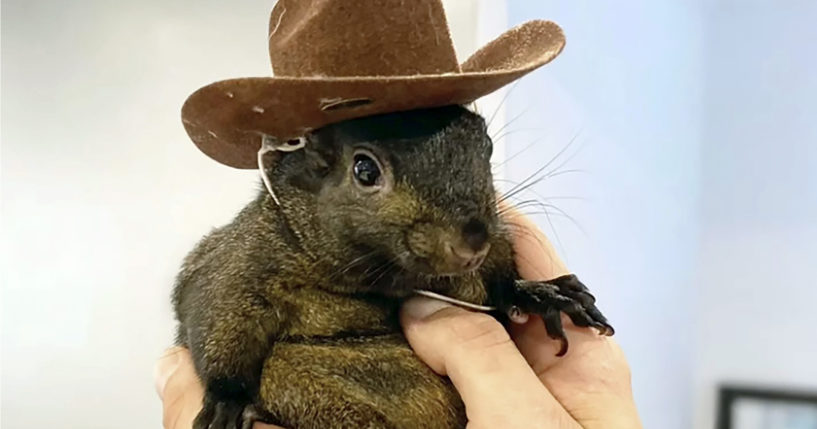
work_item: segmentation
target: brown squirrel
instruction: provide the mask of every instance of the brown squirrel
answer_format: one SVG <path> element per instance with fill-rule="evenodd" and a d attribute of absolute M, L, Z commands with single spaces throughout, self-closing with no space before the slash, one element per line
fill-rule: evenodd
<path fill-rule="evenodd" d="M 307 133 L 303 149 L 285 153 L 267 172 L 280 204 L 264 190 L 229 223 L 207 235 L 184 261 L 172 298 L 179 324 L 178 342 L 191 350 L 198 373 L 206 388 L 204 405 L 195 422 L 195 429 L 249 428 L 254 421 L 264 421 L 290 428 L 465 428 L 465 409 L 450 381 L 435 374 L 414 355 L 402 335 L 397 320 L 398 305 L 419 288 L 473 303 L 495 306 L 497 318 L 508 324 L 509 310 L 541 315 L 551 338 L 562 340 L 562 354 L 567 346 L 559 315 L 564 311 L 577 326 L 592 327 L 609 336 L 614 331 L 594 304 L 595 300 L 573 274 L 548 281 L 521 281 L 515 268 L 510 225 L 499 216 L 490 163 L 492 144 L 482 117 L 459 105 L 350 119 Z"/>

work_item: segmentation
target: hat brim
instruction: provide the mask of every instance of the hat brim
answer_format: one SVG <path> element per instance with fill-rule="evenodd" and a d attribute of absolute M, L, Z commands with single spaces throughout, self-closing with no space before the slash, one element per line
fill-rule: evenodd
<path fill-rule="evenodd" d="M 532 21 L 510 30 L 481 49 L 461 66 L 462 72 L 436 75 L 372 77 L 270 77 L 233 79 L 216 82 L 199 89 L 188 98 L 182 109 L 183 124 L 192 141 L 206 154 L 218 162 L 240 169 L 257 169 L 256 155 L 265 134 L 284 140 L 295 138 L 317 128 L 344 120 L 377 114 L 457 104 L 467 104 L 504 86 L 552 60 L 562 51 L 565 41 L 562 31 L 556 24 L 546 21 Z"/>

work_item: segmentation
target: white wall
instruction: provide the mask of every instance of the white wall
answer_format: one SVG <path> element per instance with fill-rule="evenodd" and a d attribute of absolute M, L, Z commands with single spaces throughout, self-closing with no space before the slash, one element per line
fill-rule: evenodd
<path fill-rule="evenodd" d="M 713 428 L 717 385 L 723 381 L 817 390 L 817 342 L 812 328 L 817 324 L 817 262 L 817 50 L 817 5 L 807 0 L 788 2 L 723 0 L 716 2 L 509 2 L 511 23 L 546 16 L 562 24 L 568 35 L 567 49 L 546 71 L 525 80 L 511 91 L 507 115 L 514 134 L 508 137 L 507 152 L 510 157 L 536 139 L 542 140 L 516 158 L 508 177 L 517 181 L 549 160 L 575 136 L 578 153 L 562 169 L 583 169 L 587 172 L 554 177 L 542 183 L 533 197 L 587 197 L 586 201 L 555 199 L 550 202 L 571 214 L 586 233 L 557 214 L 552 220 L 571 268 L 587 279 L 614 322 L 633 368 L 636 397 L 646 428 Z M 540 216 L 540 225 L 549 230 L 548 219 Z"/>
<path fill-rule="evenodd" d="M 181 127 L 180 108 L 186 96 L 203 84 L 229 77 L 270 75 L 265 39 L 272 0 L 228 2 L 211 0 L 115 2 L 103 0 L 4 0 L 2 19 L 2 271 L 2 424 L 4 428 L 54 427 L 91 429 L 159 427 L 161 411 L 152 386 L 152 362 L 171 341 L 174 325 L 168 299 L 174 275 L 184 254 L 212 227 L 227 222 L 251 197 L 257 187 L 256 173 L 225 168 L 198 152 Z M 475 2 L 455 0 L 445 3 L 452 15 L 452 32 L 463 57 L 473 50 L 482 30 L 477 28 Z"/>
<path fill-rule="evenodd" d="M 511 90 L 507 116 L 515 133 L 508 137 L 507 152 L 511 157 L 533 140 L 544 139 L 514 159 L 515 167 L 507 176 L 518 181 L 553 157 L 575 137 L 567 153 L 578 153 L 561 170 L 581 169 L 586 171 L 552 177 L 537 187 L 539 197 L 582 197 L 586 200 L 556 199 L 549 201 L 575 218 L 581 229 L 557 214 L 552 219 L 569 266 L 595 291 L 602 309 L 609 315 L 632 366 L 636 399 L 646 428 L 687 429 L 691 424 L 692 339 L 690 325 L 694 322 L 692 282 L 698 231 L 697 204 L 699 163 L 702 49 L 700 12 L 697 3 L 684 0 L 658 2 L 646 0 L 621 2 L 574 1 L 566 2 L 509 2 L 509 16 L 513 24 L 537 17 L 553 19 L 564 27 L 568 41 L 564 54 L 545 70 L 527 79 Z M 540 224 L 553 236 L 547 218 L 539 216 Z"/>
<path fill-rule="evenodd" d="M 696 428 L 713 428 L 717 384 L 726 381 L 777 386 L 794 386 L 817 390 L 817 310 L 817 120 L 817 3 L 808 0 L 780 2 L 761 0 L 746 2 L 723 0 L 707 7 L 706 88 L 702 183 L 702 223 L 696 335 Z"/>
<path fill-rule="evenodd" d="M 171 343 L 173 325 L 169 297 L 173 277 L 183 255 L 204 232 L 225 221 L 249 199 L 256 184 L 255 175 L 218 166 L 197 152 L 180 125 L 180 107 L 186 96 L 201 84 L 226 76 L 269 74 L 264 43 L 270 1 L 214 2 L 165 2 L 161 1 L 115 2 L 92 0 L 78 2 L 14 0 L 2 2 L 2 99 L 3 268 L 2 427 L 131 428 L 158 427 L 160 409 L 152 385 L 153 360 Z"/>

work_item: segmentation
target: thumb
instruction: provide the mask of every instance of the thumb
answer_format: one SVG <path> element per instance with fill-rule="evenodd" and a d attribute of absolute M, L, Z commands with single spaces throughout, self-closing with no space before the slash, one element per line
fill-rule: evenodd
<path fill-rule="evenodd" d="M 183 429 L 191 427 L 194 419 L 201 408 L 204 392 L 195 371 L 190 353 L 185 347 L 172 347 L 157 361 L 154 371 L 154 380 L 156 389 L 162 401 L 163 407 L 163 426 L 168 429 Z"/>
<path fill-rule="evenodd" d="M 531 427 L 531 422 L 539 422 L 543 424 L 563 424 L 573 420 L 542 384 L 512 341 L 504 327 L 494 318 L 486 314 L 472 312 L 432 299 L 419 297 L 408 300 L 401 311 L 401 322 L 406 337 L 414 352 L 435 372 L 449 377 L 463 400 L 470 424 L 480 427 Z M 571 426 L 552 426 L 557 427 L 577 427 L 574 421 Z"/>

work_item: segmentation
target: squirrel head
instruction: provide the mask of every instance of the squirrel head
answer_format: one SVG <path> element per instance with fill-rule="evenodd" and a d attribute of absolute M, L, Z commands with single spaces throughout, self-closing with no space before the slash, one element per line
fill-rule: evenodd
<path fill-rule="evenodd" d="M 324 241 L 350 261 L 367 258 L 389 264 L 406 272 L 433 277 L 462 275 L 477 270 L 490 250 L 492 241 L 499 229 L 490 160 L 492 144 L 483 118 L 461 106 L 447 107 L 392 113 L 349 120 L 321 128 L 307 134 L 304 149 L 284 154 L 271 173 L 276 184 L 310 197 L 309 219 L 309 241 Z M 287 219 L 304 217 L 303 203 L 287 202 L 287 196 L 282 196 L 282 208 Z"/>

